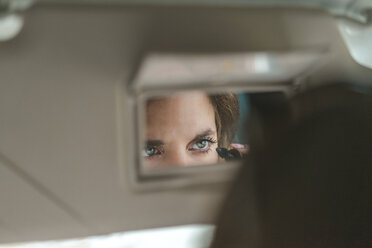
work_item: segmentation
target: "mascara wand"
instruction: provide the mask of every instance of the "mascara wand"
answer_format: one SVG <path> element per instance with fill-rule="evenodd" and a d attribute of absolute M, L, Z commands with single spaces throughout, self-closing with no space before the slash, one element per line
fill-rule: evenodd
<path fill-rule="evenodd" d="M 234 160 L 234 159 L 238 159 L 242 158 L 240 153 L 239 151 L 235 149 L 231 149 L 229 150 L 225 148 L 219 147 L 215 149 L 216 150 L 219 156 L 227 161 Z"/>

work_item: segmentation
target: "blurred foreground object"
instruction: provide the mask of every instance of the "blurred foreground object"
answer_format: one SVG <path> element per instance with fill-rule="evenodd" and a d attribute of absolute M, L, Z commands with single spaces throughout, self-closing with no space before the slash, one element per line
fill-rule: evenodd
<path fill-rule="evenodd" d="M 255 151 L 242 169 L 227 199 L 219 220 L 213 247 L 253 247 L 339 247 L 372 247 L 371 219 L 372 199 L 371 171 L 372 159 L 371 155 L 372 141 L 372 104 L 370 96 L 352 91 L 346 88 L 337 86 L 327 86 L 299 95 L 290 101 L 292 116 L 261 149 Z"/>

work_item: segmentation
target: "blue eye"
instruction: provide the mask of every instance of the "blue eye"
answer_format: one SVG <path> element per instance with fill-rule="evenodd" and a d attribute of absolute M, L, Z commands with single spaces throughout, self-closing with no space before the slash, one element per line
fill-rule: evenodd
<path fill-rule="evenodd" d="M 209 143 L 210 142 L 206 140 L 202 140 L 198 142 L 194 144 L 195 145 L 191 148 L 200 149 L 206 149 L 204 148 L 208 147 Z"/>
<path fill-rule="evenodd" d="M 157 148 L 153 147 L 148 147 L 144 149 L 143 152 L 143 156 L 146 157 L 150 157 L 152 156 L 161 154 L 161 153 Z"/>
<path fill-rule="evenodd" d="M 196 141 L 191 147 L 190 149 L 192 150 L 199 151 L 208 151 L 210 148 L 212 144 L 216 143 L 215 141 L 207 139 L 203 139 Z"/>

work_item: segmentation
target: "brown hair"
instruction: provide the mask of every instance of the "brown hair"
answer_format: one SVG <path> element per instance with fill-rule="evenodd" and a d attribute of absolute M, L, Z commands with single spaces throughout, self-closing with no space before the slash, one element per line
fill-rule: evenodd
<path fill-rule="evenodd" d="M 219 147 L 228 147 L 232 141 L 236 133 L 239 116 L 239 102 L 237 94 L 233 93 L 226 93 L 222 94 L 214 95 L 209 95 L 209 98 L 214 109 L 215 115 L 215 120 L 217 132 L 218 142 Z"/>

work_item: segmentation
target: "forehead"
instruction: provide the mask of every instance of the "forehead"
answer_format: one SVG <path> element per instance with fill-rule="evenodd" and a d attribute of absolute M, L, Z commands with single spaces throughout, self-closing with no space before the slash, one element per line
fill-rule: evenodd
<path fill-rule="evenodd" d="M 193 92 L 189 92 L 159 99 L 150 100 L 147 104 L 146 112 L 147 132 L 148 138 L 154 138 L 163 140 L 175 135 L 181 136 L 190 136 L 198 134 L 198 133 L 207 129 L 211 129 L 215 131 L 215 120 L 214 109 L 208 97 L 205 93 Z"/>

